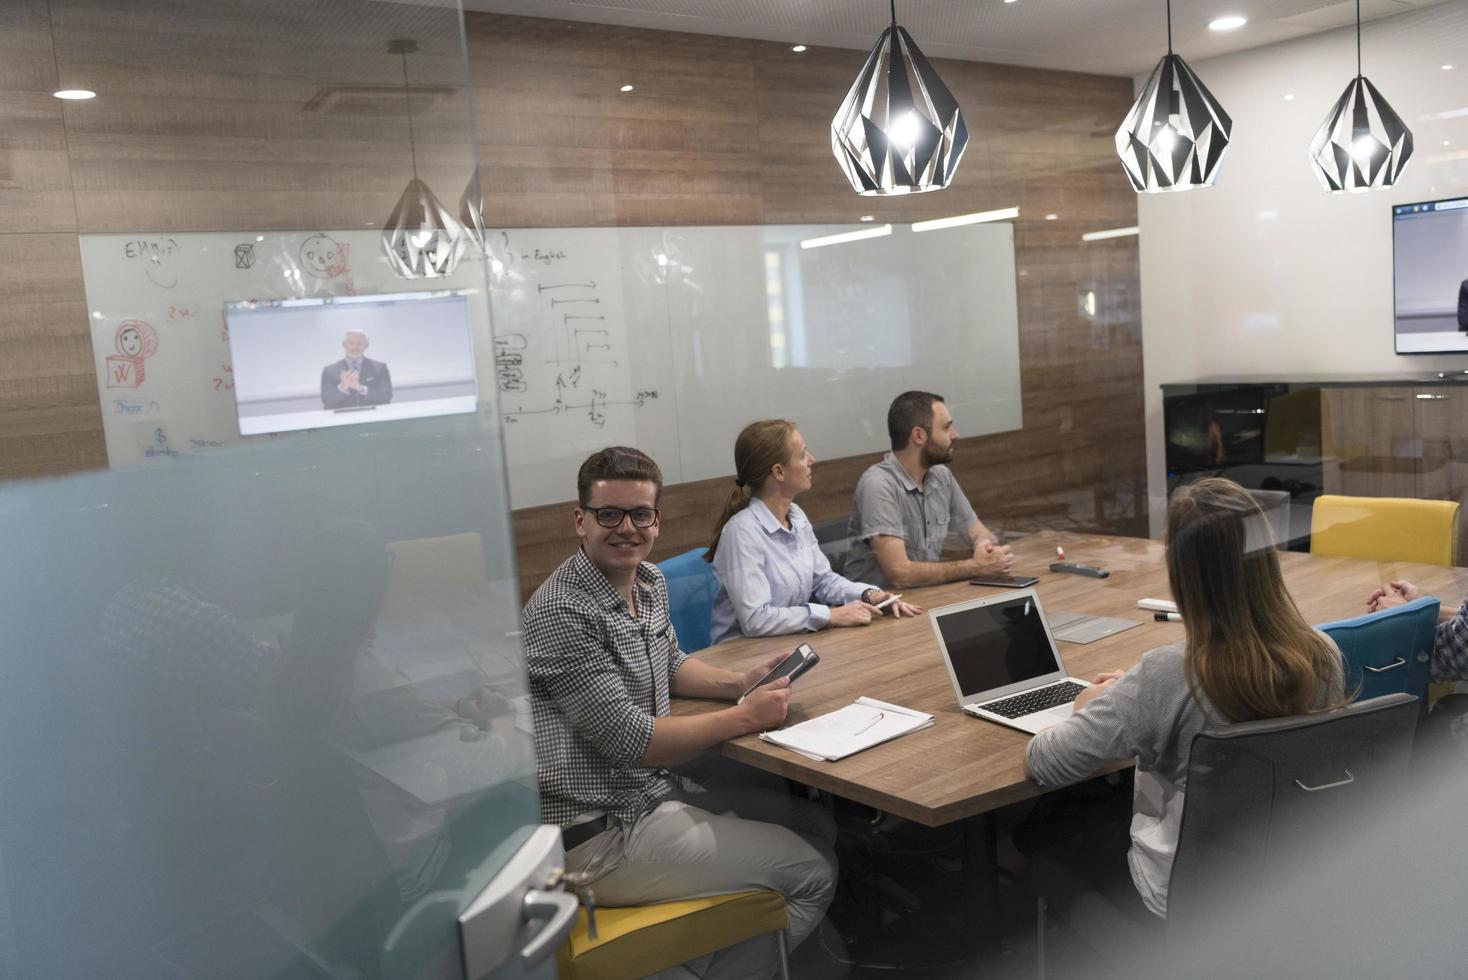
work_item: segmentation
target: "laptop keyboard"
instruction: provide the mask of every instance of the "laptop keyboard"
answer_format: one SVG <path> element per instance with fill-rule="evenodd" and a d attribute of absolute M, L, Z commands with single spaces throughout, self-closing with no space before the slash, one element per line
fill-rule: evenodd
<path fill-rule="evenodd" d="M 1066 681 L 977 706 L 986 711 L 1012 719 L 1040 712 L 1054 707 L 1072 702 L 1086 686 L 1072 681 Z"/>

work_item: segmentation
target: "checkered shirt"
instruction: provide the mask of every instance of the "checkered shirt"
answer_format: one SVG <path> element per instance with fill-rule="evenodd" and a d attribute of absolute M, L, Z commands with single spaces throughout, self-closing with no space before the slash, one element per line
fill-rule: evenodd
<path fill-rule="evenodd" d="M 1430 663 L 1431 679 L 1436 682 L 1459 681 L 1468 680 L 1468 599 L 1465 599 L 1455 616 L 1437 627 Z"/>
<path fill-rule="evenodd" d="M 220 767 L 230 754 L 219 718 L 222 713 L 244 711 L 258 706 L 269 673 L 279 659 L 279 649 L 253 636 L 231 613 L 183 585 L 155 578 L 143 578 L 125 585 L 114 594 L 103 613 L 100 648 L 107 659 L 109 685 L 148 699 L 145 708 L 174 744 L 168 748 L 206 768 Z"/>
<path fill-rule="evenodd" d="M 675 789 L 675 778 L 666 770 L 639 764 L 653 735 L 655 718 L 669 715 L 670 682 L 684 661 L 669 616 L 669 596 L 663 575 L 653 564 L 642 562 L 636 573 L 638 616 L 632 616 L 623 597 L 581 550 L 549 575 L 524 608 L 524 635 L 531 692 L 542 816 L 546 822 L 563 826 L 584 812 L 599 811 L 631 823 Z"/>

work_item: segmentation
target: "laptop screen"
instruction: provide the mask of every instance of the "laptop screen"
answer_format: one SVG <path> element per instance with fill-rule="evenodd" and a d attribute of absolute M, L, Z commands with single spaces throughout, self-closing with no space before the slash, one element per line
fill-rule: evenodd
<path fill-rule="evenodd" d="M 1059 672 L 1060 668 L 1038 608 L 1030 596 L 1021 596 L 1011 600 L 957 611 L 935 617 L 955 676 L 964 697 Z"/>

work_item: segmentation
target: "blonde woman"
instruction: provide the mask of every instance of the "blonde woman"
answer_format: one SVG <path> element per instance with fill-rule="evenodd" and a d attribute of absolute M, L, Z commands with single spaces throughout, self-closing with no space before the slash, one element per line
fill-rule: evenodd
<path fill-rule="evenodd" d="M 1041 786 L 1053 787 L 1082 781 L 1108 763 L 1136 758 L 1136 772 L 1129 846 L 1114 853 L 1078 856 L 1095 879 L 1120 870 L 1121 855 L 1144 905 L 1154 914 L 1165 917 L 1168 883 L 1182 814 L 1190 744 L 1195 734 L 1223 724 L 1298 715 L 1343 704 L 1341 654 L 1331 639 L 1308 626 L 1285 586 L 1265 518 L 1247 491 L 1227 479 L 1209 478 L 1178 490 L 1169 506 L 1167 530 L 1168 579 L 1184 623 L 1186 641 L 1149 651 L 1137 667 L 1123 674 L 1105 673 L 1075 701 L 1075 715 L 1030 740 L 1026 762 L 1027 773 Z"/>
<path fill-rule="evenodd" d="M 735 443 L 736 482 L 716 528 L 706 557 L 713 565 L 719 584 L 713 611 L 712 643 L 740 635 L 774 635 L 820 630 L 829 627 L 866 625 L 886 611 L 897 617 L 919 615 L 921 608 L 897 599 L 879 611 L 878 606 L 892 597 L 874 585 L 851 581 L 833 572 L 803 511 L 794 503 L 795 496 L 811 488 L 814 459 L 794 424 L 784 420 L 762 420 L 744 427 Z"/>

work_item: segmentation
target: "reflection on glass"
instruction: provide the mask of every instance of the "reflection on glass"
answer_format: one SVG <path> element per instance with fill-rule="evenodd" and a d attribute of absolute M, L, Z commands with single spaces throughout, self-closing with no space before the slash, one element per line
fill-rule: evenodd
<path fill-rule="evenodd" d="M 14 925 L 6 976 L 300 976 L 457 976 L 457 914 L 493 874 L 497 848 L 538 812 L 519 655 L 498 444 L 474 415 L 320 433 L 305 439 L 239 447 L 140 469 L 0 488 L 0 549 L 16 570 L 0 589 L 0 612 L 10 631 L 0 662 L 0 782 L 11 788 L 0 829 L 0 892 Z"/>
<path fill-rule="evenodd" d="M 788 340 L 785 310 L 785 293 L 782 275 L 782 255 L 780 251 L 765 251 L 766 291 L 768 302 L 769 342 L 771 359 L 771 366 L 778 369 L 786 366 L 788 362 Z"/>

